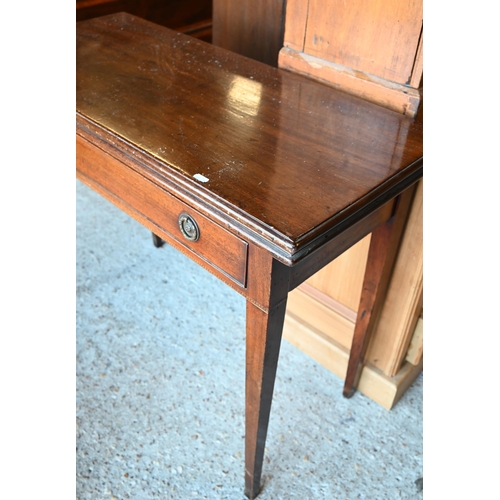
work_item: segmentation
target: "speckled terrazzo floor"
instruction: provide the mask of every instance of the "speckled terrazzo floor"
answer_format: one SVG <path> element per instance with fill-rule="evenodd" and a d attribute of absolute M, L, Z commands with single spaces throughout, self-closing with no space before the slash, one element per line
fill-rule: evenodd
<path fill-rule="evenodd" d="M 77 181 L 77 431 L 76 496 L 77 500 L 220 499 L 243 500 L 245 299 L 171 247 L 154 248 L 149 231 Z M 422 403 L 423 377 L 419 377 L 390 413 L 358 392 L 350 401 L 341 397 L 341 380 L 283 340 L 269 428 L 260 500 L 283 499 L 422 499 Z"/>

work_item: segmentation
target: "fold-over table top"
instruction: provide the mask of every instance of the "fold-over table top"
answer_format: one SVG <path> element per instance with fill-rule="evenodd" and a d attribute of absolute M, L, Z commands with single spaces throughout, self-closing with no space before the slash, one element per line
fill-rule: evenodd
<path fill-rule="evenodd" d="M 412 119 L 294 74 L 268 66 L 127 14 L 122 13 L 77 23 L 77 116 L 79 126 L 99 129 L 101 137 L 108 134 L 116 148 L 122 142 L 146 159 L 160 177 L 178 178 L 199 199 L 212 204 L 245 229 L 251 231 L 289 255 L 312 248 L 319 238 L 341 226 L 354 214 L 361 214 L 394 196 L 422 175 L 422 110 Z"/>

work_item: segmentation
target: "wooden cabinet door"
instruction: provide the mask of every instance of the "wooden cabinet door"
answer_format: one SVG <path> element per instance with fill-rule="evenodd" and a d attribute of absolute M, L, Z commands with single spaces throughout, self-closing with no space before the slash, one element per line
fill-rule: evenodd
<path fill-rule="evenodd" d="M 417 115 L 421 101 L 423 26 L 422 0 L 403 2 L 396 0 L 287 0 L 284 43 L 279 55 L 278 67 L 302 74 L 344 91 L 410 116 Z M 380 314 L 366 354 L 367 365 L 362 374 L 358 388 L 387 408 L 391 407 L 422 368 L 422 339 L 421 330 L 423 266 L 422 261 L 422 181 L 417 189 Z M 370 240 L 369 235 L 290 294 L 285 325 L 285 338 L 344 378 L 360 299 Z"/>
<path fill-rule="evenodd" d="M 380 315 L 367 351 L 367 364 L 360 380 L 359 389 L 373 399 L 387 408 L 391 408 L 422 369 L 422 323 L 423 279 L 422 212 L 423 204 L 423 181 L 420 181 L 416 191 Z M 285 338 L 342 378 L 347 368 L 347 359 L 352 340 L 368 251 L 370 235 L 357 244 L 289 294 L 284 334 Z"/>
<path fill-rule="evenodd" d="M 279 55 L 279 66 L 305 75 L 345 91 L 411 116 L 416 115 L 420 101 L 419 89 L 422 77 L 423 41 L 423 8 L 421 0 L 402 2 L 395 0 L 358 0 L 347 2 L 343 0 L 288 0 L 285 23 L 284 46 Z"/>

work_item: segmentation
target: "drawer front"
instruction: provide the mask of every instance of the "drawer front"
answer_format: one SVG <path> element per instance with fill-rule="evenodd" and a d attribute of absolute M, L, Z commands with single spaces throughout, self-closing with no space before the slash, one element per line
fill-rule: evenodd
<path fill-rule="evenodd" d="M 96 183 L 131 208 L 131 212 L 137 212 L 181 244 L 226 275 L 242 287 L 246 287 L 246 277 L 248 244 L 222 227 L 212 221 L 149 180 L 139 174 L 121 162 L 77 135 L 77 171 Z"/>

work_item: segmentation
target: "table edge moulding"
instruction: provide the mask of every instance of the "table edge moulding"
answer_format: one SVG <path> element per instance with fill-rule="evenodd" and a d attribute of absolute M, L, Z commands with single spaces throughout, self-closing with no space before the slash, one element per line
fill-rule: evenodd
<path fill-rule="evenodd" d="M 350 397 L 355 390 L 369 335 L 379 309 L 417 181 L 422 177 L 422 117 L 410 118 L 295 74 L 266 65 L 122 12 L 77 23 L 77 90 L 76 95 L 77 177 L 153 232 L 157 239 L 168 242 L 246 298 L 246 373 L 245 494 L 254 499 L 259 492 L 266 437 L 288 293 L 369 233 L 373 233 L 343 395 Z"/>

